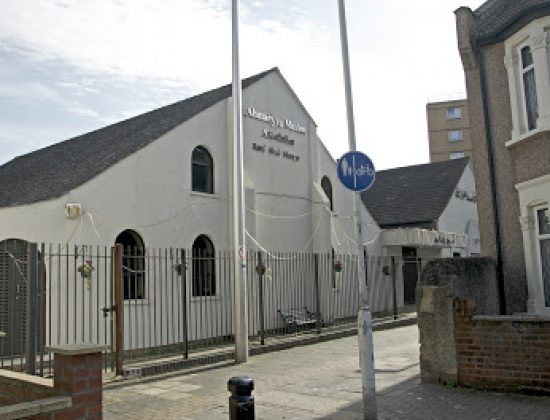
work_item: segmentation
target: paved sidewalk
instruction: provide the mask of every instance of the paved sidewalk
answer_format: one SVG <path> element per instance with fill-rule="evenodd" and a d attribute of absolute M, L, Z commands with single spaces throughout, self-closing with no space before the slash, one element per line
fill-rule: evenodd
<path fill-rule="evenodd" d="M 104 419 L 180 419 L 207 420 L 228 419 L 228 404 L 227 379 L 236 375 L 250 375 L 255 381 L 256 419 L 362 419 L 362 409 L 360 373 L 358 367 L 357 336 L 340 339 L 251 357 L 249 362 L 241 366 L 228 363 L 121 384 L 111 384 L 104 390 Z M 488 419 L 550 419 L 550 398 L 504 394 L 422 385 L 419 379 L 417 326 L 408 326 L 374 333 L 379 411 L 379 419 Z"/>

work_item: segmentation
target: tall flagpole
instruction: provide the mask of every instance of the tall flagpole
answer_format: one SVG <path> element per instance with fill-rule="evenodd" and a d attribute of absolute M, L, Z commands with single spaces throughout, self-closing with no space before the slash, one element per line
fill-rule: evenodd
<path fill-rule="evenodd" d="M 374 356 L 372 336 L 372 317 L 369 304 L 369 292 L 364 271 L 365 265 L 363 248 L 364 242 L 361 214 L 361 204 L 360 193 L 355 193 L 354 197 L 355 211 L 355 219 L 357 226 L 358 260 L 358 269 L 359 289 L 361 300 L 361 307 L 358 314 L 358 325 L 359 355 L 361 371 L 364 419 L 373 420 L 377 419 L 377 406 L 375 388 L 375 379 Z M 356 143 L 352 93 L 348 46 L 344 0 L 338 0 L 339 15 L 345 90 L 349 145 L 350 151 L 356 151 Z"/>
<path fill-rule="evenodd" d="M 244 172 L 243 155 L 242 114 L 242 89 L 239 64 L 239 0 L 232 0 L 232 68 L 233 122 L 233 226 L 233 248 L 234 252 L 233 277 L 234 282 L 233 293 L 233 313 L 235 340 L 235 359 L 237 363 L 245 363 L 248 359 L 248 340 L 246 274 L 245 222 L 243 176 Z"/>

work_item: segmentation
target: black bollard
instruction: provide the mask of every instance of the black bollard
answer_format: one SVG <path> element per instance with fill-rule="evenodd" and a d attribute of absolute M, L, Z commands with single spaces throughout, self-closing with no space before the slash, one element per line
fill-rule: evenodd
<path fill-rule="evenodd" d="M 232 394 L 229 398 L 229 416 L 230 420 L 255 420 L 254 398 L 251 394 L 254 387 L 254 382 L 252 378 L 246 377 L 233 377 L 228 380 L 228 389 Z"/>

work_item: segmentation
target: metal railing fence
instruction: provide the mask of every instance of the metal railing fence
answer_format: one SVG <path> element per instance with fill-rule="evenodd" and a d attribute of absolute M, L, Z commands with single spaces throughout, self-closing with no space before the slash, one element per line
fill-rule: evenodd
<path fill-rule="evenodd" d="M 178 354 L 186 358 L 195 352 L 232 344 L 234 340 L 233 317 L 233 253 L 228 251 L 190 250 L 171 248 L 150 248 L 146 249 L 81 245 L 32 244 L 21 241 L 1 241 L 0 246 L 0 333 L 0 367 L 41 375 L 51 375 L 52 356 L 47 347 L 84 342 L 91 342 L 108 346 L 104 356 L 104 369 L 120 372 L 125 363 L 153 357 Z M 355 324 L 360 302 L 358 293 L 357 256 L 328 253 L 278 253 L 248 252 L 238 263 L 245 263 L 247 268 L 248 328 L 250 341 L 261 345 L 272 338 L 289 334 L 316 333 L 345 324 Z M 384 257 L 366 257 L 366 279 L 371 292 L 371 304 L 373 312 L 397 313 L 397 302 L 403 293 L 396 280 L 406 262 Z M 292 313 L 300 316 L 292 321 Z"/>

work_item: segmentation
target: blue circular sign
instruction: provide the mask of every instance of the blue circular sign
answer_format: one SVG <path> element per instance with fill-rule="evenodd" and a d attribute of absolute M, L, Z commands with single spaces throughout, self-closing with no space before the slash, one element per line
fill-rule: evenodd
<path fill-rule="evenodd" d="M 341 157 L 337 167 L 338 177 L 344 186 L 350 190 L 358 192 L 363 191 L 371 187 L 375 179 L 375 169 L 371 160 L 364 154 L 360 152 L 354 151 L 352 152 L 348 152 Z"/>

